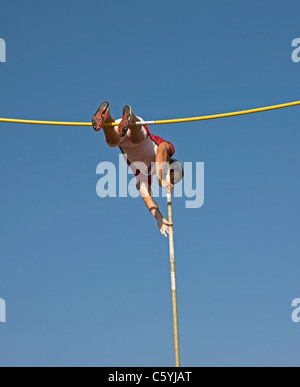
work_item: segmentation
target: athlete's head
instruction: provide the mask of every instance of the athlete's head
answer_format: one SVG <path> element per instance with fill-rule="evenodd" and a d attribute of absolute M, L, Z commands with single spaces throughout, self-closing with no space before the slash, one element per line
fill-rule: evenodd
<path fill-rule="evenodd" d="M 182 180 L 184 175 L 184 170 L 182 165 L 179 161 L 174 158 L 170 158 L 169 160 L 170 164 L 170 174 L 171 182 L 172 184 L 176 184 Z"/>

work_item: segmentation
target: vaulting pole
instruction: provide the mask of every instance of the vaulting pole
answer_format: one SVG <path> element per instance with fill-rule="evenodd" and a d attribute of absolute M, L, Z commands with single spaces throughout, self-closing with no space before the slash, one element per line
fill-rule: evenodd
<path fill-rule="evenodd" d="M 169 226 L 169 246 L 170 260 L 171 280 L 172 298 L 173 320 L 174 341 L 175 359 L 175 367 L 180 367 L 179 339 L 178 322 L 177 299 L 176 283 L 175 264 L 174 240 L 174 235 L 173 226 Z M 172 202 L 172 195 L 169 193 L 167 193 L 168 215 L 168 220 L 173 223 Z M 170 182 L 170 168 L 168 168 L 167 177 L 167 181 Z"/>

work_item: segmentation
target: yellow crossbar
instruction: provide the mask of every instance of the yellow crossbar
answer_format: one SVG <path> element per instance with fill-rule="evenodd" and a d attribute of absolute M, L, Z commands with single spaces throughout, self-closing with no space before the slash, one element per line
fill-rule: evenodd
<path fill-rule="evenodd" d="M 163 120 L 151 121 L 146 121 L 139 123 L 142 124 L 152 125 L 165 124 L 169 124 L 189 122 L 221 118 L 230 117 L 261 112 L 290 107 L 300 105 L 300 101 L 293 102 L 253 109 L 221 114 L 201 116 L 197 117 L 176 119 Z M 71 122 L 49 121 L 28 120 L 16 119 L 0 118 L 0 122 L 8 123 L 27 124 L 47 125 L 64 126 L 90 126 L 93 125 L 89 122 Z M 105 123 L 104 126 L 118 126 L 118 123 L 114 122 L 115 123 Z"/>

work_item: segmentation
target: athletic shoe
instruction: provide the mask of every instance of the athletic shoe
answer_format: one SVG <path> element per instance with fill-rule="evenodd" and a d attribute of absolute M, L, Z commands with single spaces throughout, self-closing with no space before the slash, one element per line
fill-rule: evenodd
<path fill-rule="evenodd" d="M 132 122 L 132 114 L 133 116 L 132 110 L 130 106 L 126 105 L 123 109 L 123 114 L 122 119 L 118 127 L 118 131 L 120 136 L 122 137 L 125 136 L 126 133 L 130 126 Z"/>
<path fill-rule="evenodd" d="M 107 102 L 103 102 L 100 106 L 98 110 L 95 114 L 92 119 L 92 125 L 95 131 L 100 131 L 103 125 L 103 123 L 106 119 L 109 113 L 109 103 Z"/>

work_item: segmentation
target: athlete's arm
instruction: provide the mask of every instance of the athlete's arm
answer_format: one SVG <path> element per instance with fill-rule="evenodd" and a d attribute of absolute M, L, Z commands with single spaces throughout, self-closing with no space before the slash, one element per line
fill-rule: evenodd
<path fill-rule="evenodd" d="M 138 187 L 140 194 L 142 197 L 146 206 L 150 212 L 157 221 L 157 224 L 159 228 L 161 233 L 166 237 L 169 235 L 169 226 L 173 225 L 173 223 L 167 221 L 163 216 L 160 211 L 158 206 L 152 198 L 151 189 L 147 187 L 145 183 L 141 183 Z"/>
<path fill-rule="evenodd" d="M 164 188 L 170 193 L 172 192 L 173 188 L 173 184 L 168 182 L 163 179 L 163 166 L 168 160 L 168 154 L 169 154 L 171 150 L 171 146 L 168 142 L 163 142 L 158 146 L 156 156 L 156 173 L 159 185 Z"/>

